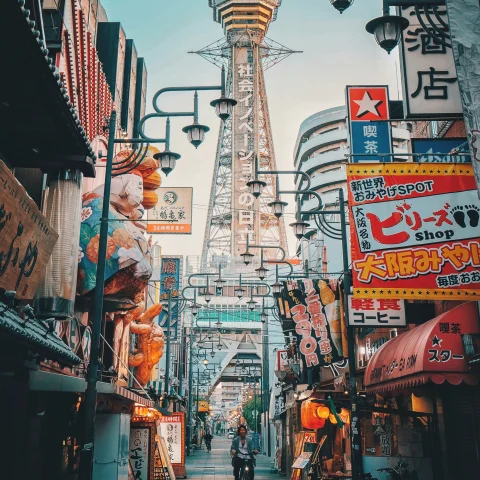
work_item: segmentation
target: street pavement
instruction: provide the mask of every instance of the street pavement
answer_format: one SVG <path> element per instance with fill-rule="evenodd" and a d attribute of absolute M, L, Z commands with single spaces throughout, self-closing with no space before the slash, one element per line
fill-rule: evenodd
<path fill-rule="evenodd" d="M 231 441 L 223 437 L 215 436 L 212 441 L 212 448 L 211 453 L 207 452 L 203 444 L 201 450 L 197 450 L 187 457 L 186 463 L 187 477 L 190 480 L 233 480 L 233 469 L 231 465 L 230 449 Z M 266 480 L 268 476 L 272 480 L 272 477 L 282 480 L 284 477 L 276 473 L 272 473 L 270 470 L 273 459 L 260 454 L 256 456 L 255 480 Z"/>

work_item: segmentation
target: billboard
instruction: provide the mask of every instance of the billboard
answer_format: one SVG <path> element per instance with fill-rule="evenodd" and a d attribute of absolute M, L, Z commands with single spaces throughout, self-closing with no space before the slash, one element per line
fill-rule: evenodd
<path fill-rule="evenodd" d="M 161 187 L 156 190 L 159 199 L 157 205 L 151 209 L 147 210 L 147 233 L 153 233 L 184 234 L 192 234 L 192 214 L 193 188 L 189 187 Z"/>
<path fill-rule="evenodd" d="M 298 350 L 306 368 L 317 366 L 323 366 L 335 363 L 343 359 L 343 349 L 340 300 L 337 282 L 326 280 L 318 280 L 304 279 L 296 282 L 284 282 L 282 296 L 286 299 L 294 324 L 294 331 L 297 338 Z"/>
<path fill-rule="evenodd" d="M 392 152 L 392 145 L 390 124 L 384 120 L 389 120 L 388 86 L 347 86 L 346 91 L 348 114 L 348 121 L 350 137 L 350 151 L 353 163 L 373 161 L 392 161 L 391 156 L 381 156 Z"/>
<path fill-rule="evenodd" d="M 433 15 L 431 9 L 426 12 L 421 6 L 416 14 L 416 7 L 402 7 L 398 10 L 400 15 L 408 20 L 410 24 L 408 28 L 403 31 L 400 47 L 404 108 L 407 118 L 424 118 L 458 116 L 463 114 L 459 87 L 452 49 L 432 38 L 425 30 L 427 27 L 430 31 L 449 35 L 449 28 L 446 7 L 442 6 L 436 10 L 437 14 Z"/>
<path fill-rule="evenodd" d="M 173 412 L 167 416 L 163 416 L 159 419 L 158 428 L 158 433 L 165 441 L 165 442 L 172 466 L 185 466 L 185 431 L 184 427 L 185 419 L 185 414 L 182 412 Z"/>
<path fill-rule="evenodd" d="M 433 164 L 394 164 L 364 164 L 360 166 L 348 166 L 347 173 L 349 197 L 352 258 L 353 292 L 355 297 L 369 298 L 438 299 L 466 300 L 476 298 L 480 293 L 480 204 L 471 165 Z"/>
<path fill-rule="evenodd" d="M 469 153 L 469 148 L 467 138 L 415 138 L 411 140 L 413 153 L 420 154 L 420 156 L 413 157 L 416 162 L 427 163 L 471 163 L 471 159 L 470 155 L 456 155 L 455 152 L 462 153 Z"/>
<path fill-rule="evenodd" d="M 177 339 L 178 332 L 179 310 L 178 299 L 181 292 L 182 285 L 183 263 L 183 256 L 162 256 L 160 271 L 160 301 L 163 305 L 167 305 L 169 294 L 171 291 L 172 305 L 172 312 L 170 320 L 170 339 Z M 165 311 L 161 311 L 159 318 L 159 324 L 167 335 L 167 315 Z"/>
<path fill-rule="evenodd" d="M 351 327 L 382 327 L 386 328 L 395 327 L 405 327 L 406 323 L 405 304 L 404 300 L 396 299 L 384 299 L 354 298 L 351 294 L 348 297 L 349 308 L 348 325 Z"/>

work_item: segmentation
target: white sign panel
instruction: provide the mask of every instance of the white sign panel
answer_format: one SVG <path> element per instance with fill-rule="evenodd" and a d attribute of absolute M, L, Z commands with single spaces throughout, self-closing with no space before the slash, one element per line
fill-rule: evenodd
<path fill-rule="evenodd" d="M 279 371 L 285 371 L 290 370 L 288 359 L 287 350 L 278 350 L 277 353 L 277 359 L 276 370 Z"/>
<path fill-rule="evenodd" d="M 131 466 L 134 474 L 134 478 L 140 480 L 150 480 L 149 474 L 150 452 L 150 427 L 137 427 L 139 428 L 132 427 L 130 430 L 130 436 L 129 457 Z"/>
<path fill-rule="evenodd" d="M 348 298 L 349 304 L 349 315 L 348 322 L 349 326 L 366 327 L 402 327 L 406 326 L 405 306 L 404 300 L 396 299 L 376 299 L 354 298 L 350 294 Z"/>
<path fill-rule="evenodd" d="M 159 434 L 164 439 L 172 465 L 183 465 L 183 415 L 174 414 L 171 416 L 164 416 L 160 418 L 159 425 Z"/>
<path fill-rule="evenodd" d="M 156 190 L 159 200 L 157 204 L 154 208 L 147 210 L 147 232 L 152 233 L 185 234 L 192 234 L 192 213 L 193 191 L 191 187 L 163 187 Z"/>
<path fill-rule="evenodd" d="M 445 6 L 436 9 L 436 15 L 430 7 L 418 7 L 419 15 L 415 13 L 415 7 L 403 7 L 399 9 L 400 15 L 407 19 L 411 25 L 403 32 L 401 45 L 402 69 L 405 109 L 407 117 L 458 116 L 462 114 L 462 107 L 459 87 L 452 49 L 430 36 L 427 31 L 432 32 L 435 37 L 444 39 L 448 45 L 451 41 L 442 37 L 442 33 L 449 34 L 447 13 Z"/>

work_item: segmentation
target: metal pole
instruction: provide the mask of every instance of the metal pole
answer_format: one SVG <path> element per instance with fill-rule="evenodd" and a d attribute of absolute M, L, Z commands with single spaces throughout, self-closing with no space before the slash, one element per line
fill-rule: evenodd
<path fill-rule="evenodd" d="M 178 371 L 179 383 L 178 394 L 181 398 L 183 395 L 183 367 L 184 353 L 186 344 L 185 339 L 185 335 L 183 327 L 183 325 L 180 330 L 181 332 L 181 336 L 180 351 L 178 357 L 179 366 Z"/>
<path fill-rule="evenodd" d="M 187 426 L 188 430 L 187 431 L 188 442 L 187 449 L 187 455 L 191 454 L 190 453 L 192 436 L 192 430 L 191 426 L 192 420 L 193 394 L 193 331 L 192 326 L 190 326 L 189 345 L 189 362 L 188 373 L 189 377 L 188 396 L 188 403 Z"/>
<path fill-rule="evenodd" d="M 166 354 L 165 375 L 165 397 L 163 401 L 163 406 L 168 408 L 168 397 L 170 393 L 170 388 L 169 384 L 170 380 L 170 360 L 171 352 L 170 354 L 171 340 L 171 334 L 170 330 L 171 326 L 171 288 L 168 294 L 168 301 L 167 324 Z"/>
<path fill-rule="evenodd" d="M 91 480 L 93 475 L 94 442 L 95 438 L 95 422 L 97 395 L 96 387 L 100 362 L 100 345 L 102 328 L 105 273 L 108 234 L 108 223 L 113 159 L 114 155 L 114 145 L 116 126 L 116 112 L 113 111 L 110 118 L 109 127 L 109 134 L 102 213 L 100 228 L 98 255 L 98 260 L 94 298 L 92 305 L 92 317 L 93 321 L 90 362 L 87 373 L 87 387 L 85 393 L 83 405 L 84 415 L 83 443 L 80 454 L 79 480 Z"/>
<path fill-rule="evenodd" d="M 349 390 L 351 406 L 351 421 L 350 436 L 351 448 L 352 480 L 363 480 L 363 472 L 359 415 L 357 404 L 356 360 L 355 338 L 354 329 L 351 327 L 347 327 L 348 353 L 349 375 Z M 343 189 L 339 189 L 339 195 L 340 217 L 341 222 L 342 242 L 343 271 L 344 279 L 344 312 L 346 321 L 348 321 L 349 313 L 348 302 L 348 298 L 351 288 L 351 281 L 349 267 L 347 230 L 346 226 L 344 194 Z"/>

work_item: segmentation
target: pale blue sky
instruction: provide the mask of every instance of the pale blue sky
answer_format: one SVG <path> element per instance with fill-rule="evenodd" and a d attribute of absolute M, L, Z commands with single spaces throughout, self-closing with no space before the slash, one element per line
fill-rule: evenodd
<path fill-rule="evenodd" d="M 295 50 L 303 50 L 303 53 L 292 56 L 266 72 L 266 83 L 276 156 L 279 169 L 292 169 L 294 145 L 300 124 L 306 117 L 320 110 L 344 104 L 345 85 L 389 84 L 392 99 L 397 99 L 396 51 L 389 56 L 377 46 L 373 38 L 364 28 L 367 21 L 381 14 L 381 0 L 358 0 L 342 16 L 331 6 L 329 0 L 283 0 L 277 19 L 271 26 L 267 36 Z M 134 39 L 139 55 L 145 57 L 148 71 L 147 111 L 151 111 L 150 102 L 156 90 L 167 86 L 210 85 L 220 81 L 219 69 L 196 55 L 188 55 L 188 51 L 197 50 L 221 38 L 223 34 L 221 26 L 213 21 L 212 11 L 207 0 L 102 0 L 110 21 L 121 21 L 128 38 Z M 183 155 L 175 170 L 164 182 L 163 186 L 192 186 L 194 190 L 194 213 L 193 234 L 181 236 L 165 235 L 157 236 L 165 254 L 201 255 L 218 132 L 219 122 L 208 102 L 219 96 L 214 92 L 200 95 L 200 122 L 209 125 L 211 129 L 205 142 L 196 151 L 186 140 L 181 128 L 192 121 L 186 118 L 173 120 L 171 150 Z M 174 94 L 161 103 L 165 110 L 191 110 L 191 98 Z M 292 221 L 293 203 L 289 198 L 290 216 L 286 216 L 287 224 Z M 294 249 L 294 239 L 287 225 L 291 253 Z M 294 186 L 289 179 L 282 178 L 282 188 Z M 158 125 L 158 136 L 163 136 L 163 126 Z"/>

